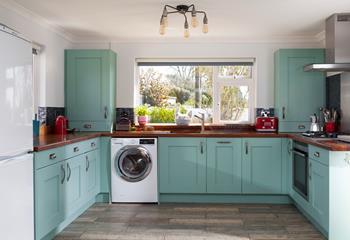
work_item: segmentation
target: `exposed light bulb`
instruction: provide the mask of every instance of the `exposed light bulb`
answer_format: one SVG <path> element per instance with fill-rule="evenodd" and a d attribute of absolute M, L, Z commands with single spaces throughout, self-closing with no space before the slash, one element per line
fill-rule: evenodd
<path fill-rule="evenodd" d="M 164 27 L 168 27 L 168 20 L 167 16 L 163 16 L 163 23 Z"/>
<path fill-rule="evenodd" d="M 202 32 L 204 33 L 208 33 L 208 24 L 203 24 Z"/>
<path fill-rule="evenodd" d="M 191 13 L 192 18 L 191 20 L 191 24 L 194 29 L 195 28 L 198 26 L 198 21 L 196 15 L 197 14 L 194 5 Z"/>
<path fill-rule="evenodd" d="M 165 33 L 165 28 L 164 24 L 161 24 L 159 30 L 160 35 L 164 35 Z"/>
<path fill-rule="evenodd" d="M 189 33 L 189 26 L 187 20 L 187 18 L 184 24 L 184 38 L 189 38 L 190 34 Z"/>
<path fill-rule="evenodd" d="M 203 25 L 202 32 L 204 33 L 208 33 L 208 19 L 206 15 L 205 15 L 203 19 Z"/>
<path fill-rule="evenodd" d="M 198 26 L 198 21 L 196 16 L 192 16 L 191 23 L 192 27 L 195 28 Z"/>
<path fill-rule="evenodd" d="M 189 30 L 190 29 L 185 29 L 184 32 L 184 38 L 189 38 L 190 35 Z"/>

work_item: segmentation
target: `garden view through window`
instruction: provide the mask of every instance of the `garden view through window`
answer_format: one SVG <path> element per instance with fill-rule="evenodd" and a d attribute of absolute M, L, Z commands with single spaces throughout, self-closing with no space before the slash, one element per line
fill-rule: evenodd
<path fill-rule="evenodd" d="M 247 62 L 154 62 L 138 62 L 138 72 L 140 105 L 147 106 L 149 119 L 149 123 L 175 123 L 182 124 L 181 120 L 186 119 L 190 123 L 199 123 L 202 121 L 196 117 L 204 114 L 206 123 L 247 123 L 251 121 L 254 97 L 253 65 L 253 61 Z"/>

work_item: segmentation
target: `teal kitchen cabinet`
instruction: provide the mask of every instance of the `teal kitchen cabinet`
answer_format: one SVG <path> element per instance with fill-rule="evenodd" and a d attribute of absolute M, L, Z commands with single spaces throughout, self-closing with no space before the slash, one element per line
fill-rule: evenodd
<path fill-rule="evenodd" d="M 250 194 L 283 194 L 284 187 L 283 184 L 284 180 L 282 175 L 283 169 L 282 158 L 281 139 L 277 138 L 245 138 L 243 141 L 242 174 L 242 192 Z"/>
<path fill-rule="evenodd" d="M 76 128 L 83 131 L 110 131 L 114 121 L 115 112 L 116 70 L 116 54 L 110 50 L 65 50 L 65 100 L 66 114 L 69 120 L 70 128 Z"/>
<path fill-rule="evenodd" d="M 206 193 L 206 138 L 159 138 L 158 148 L 159 160 L 159 189 L 160 193 Z"/>
<path fill-rule="evenodd" d="M 238 138 L 207 138 L 207 193 L 241 193 L 242 189 L 241 185 L 242 181 L 241 171 L 242 155 L 242 139 Z"/>
<path fill-rule="evenodd" d="M 309 158 L 310 163 L 309 172 L 309 191 L 310 197 L 309 201 L 311 206 L 311 215 L 324 230 L 328 232 L 329 224 L 329 167 L 319 162 Z"/>
<path fill-rule="evenodd" d="M 77 209 L 81 206 L 84 201 L 84 196 L 86 185 L 84 177 L 85 166 L 84 155 L 80 155 L 75 157 L 74 157 L 65 161 L 66 167 L 66 175 L 65 198 L 64 202 L 65 210 L 65 218 L 67 218 L 74 214 Z"/>
<path fill-rule="evenodd" d="M 35 173 L 35 213 L 36 239 L 40 239 L 56 227 L 63 221 L 65 213 L 64 207 L 65 191 L 66 166 L 65 162 L 60 162 L 46 167 L 38 170 Z"/>
<path fill-rule="evenodd" d="M 55 234 L 59 232 L 96 201 L 96 197 L 100 190 L 100 142 L 99 138 L 95 138 L 88 140 L 71 144 L 61 147 L 35 153 L 35 158 L 34 162 L 35 166 L 35 227 L 36 239 L 52 239 Z"/>
<path fill-rule="evenodd" d="M 85 179 L 86 184 L 85 193 L 86 194 L 88 199 L 95 196 L 99 193 L 99 187 L 100 183 L 99 178 L 100 167 L 99 154 L 100 156 L 99 151 L 95 150 L 95 151 L 88 152 L 84 157 L 84 167 L 85 175 L 86 181 Z"/>
<path fill-rule="evenodd" d="M 304 66 L 311 63 L 324 63 L 324 49 L 280 49 L 275 54 L 275 105 L 276 113 L 279 119 L 279 132 L 302 132 L 308 130 L 310 124 L 309 121 L 309 116 L 315 113 L 319 113 L 320 107 L 325 107 L 325 77 L 324 73 L 316 72 L 305 72 L 303 69 Z"/>

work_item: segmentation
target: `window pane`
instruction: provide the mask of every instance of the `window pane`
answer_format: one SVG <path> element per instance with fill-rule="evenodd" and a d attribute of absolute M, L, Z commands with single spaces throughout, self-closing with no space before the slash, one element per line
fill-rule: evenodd
<path fill-rule="evenodd" d="M 223 86 L 220 90 L 220 120 L 223 121 L 239 122 L 244 121 L 249 121 L 249 91 L 248 86 L 242 86 L 238 87 L 234 86 Z"/>
<path fill-rule="evenodd" d="M 242 78 L 251 78 L 252 76 L 252 66 L 219 66 L 219 76 L 225 77 Z"/>
<path fill-rule="evenodd" d="M 212 123 L 213 95 L 213 66 L 139 66 L 140 91 L 141 103 L 149 105 L 150 109 L 150 123 L 174 123 L 178 115 L 189 118 L 192 123 L 201 122 L 195 116 L 202 112 L 206 114 L 206 122 Z"/>

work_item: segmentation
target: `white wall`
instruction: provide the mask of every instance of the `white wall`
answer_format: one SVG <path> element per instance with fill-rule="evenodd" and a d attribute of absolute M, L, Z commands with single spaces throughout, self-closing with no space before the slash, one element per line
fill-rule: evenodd
<path fill-rule="evenodd" d="M 306 48 L 323 47 L 323 43 L 127 43 L 97 44 L 88 43 L 84 44 L 74 44 L 75 48 L 110 48 L 118 54 L 117 61 L 117 88 L 116 107 L 133 107 L 134 103 L 134 89 L 136 85 L 135 76 L 135 59 L 140 58 L 231 58 L 254 57 L 257 61 L 257 98 L 256 96 L 257 107 L 269 107 L 274 105 L 274 68 L 273 53 L 280 48 Z"/>
<path fill-rule="evenodd" d="M 29 14 L 24 12 L 22 13 L 11 8 L 7 5 L 1 5 L 4 3 L 0 3 L 0 22 L 20 32 L 31 40 L 43 46 L 43 50 L 40 56 L 39 62 L 40 64 L 38 72 L 35 73 L 38 76 L 40 93 L 38 93 L 38 106 L 63 107 L 64 105 L 64 49 L 71 48 L 72 44 L 71 42 L 67 40 L 44 24 L 44 22 L 41 24 L 33 17 Z"/>
<path fill-rule="evenodd" d="M 39 60 L 40 64 L 40 68 L 36 74 L 39 79 L 39 84 L 40 92 L 38 98 L 39 102 L 39 106 L 45 106 L 60 107 L 64 106 L 64 49 L 69 48 L 110 48 L 118 54 L 117 65 L 117 88 L 116 107 L 134 107 L 134 90 L 136 86 L 135 75 L 135 59 L 140 58 L 229 58 L 254 57 L 257 61 L 257 98 L 256 96 L 257 107 L 268 107 L 274 105 L 273 56 L 274 51 L 280 48 L 291 48 L 322 47 L 323 43 L 221 43 L 217 42 L 211 43 L 197 43 L 189 42 L 184 39 L 176 43 L 161 42 L 149 43 L 117 43 L 107 44 L 103 43 L 73 44 L 61 35 L 54 31 L 46 24 L 39 24 L 37 17 L 22 11 L 17 11 L 5 4 L 0 3 L 0 22 L 5 24 L 13 28 L 27 36 L 44 47 Z"/>

